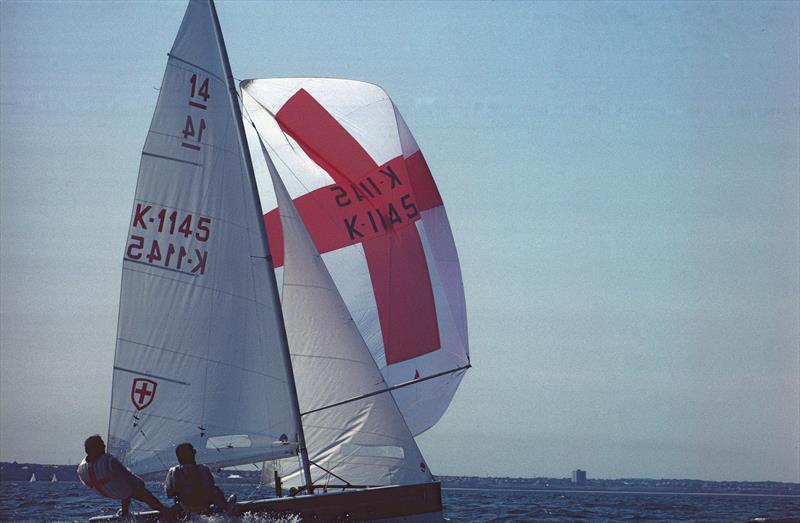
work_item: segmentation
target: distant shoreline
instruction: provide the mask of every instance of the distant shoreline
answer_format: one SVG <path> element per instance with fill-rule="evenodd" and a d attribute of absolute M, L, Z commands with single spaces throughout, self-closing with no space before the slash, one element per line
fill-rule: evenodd
<path fill-rule="evenodd" d="M 470 491 L 502 490 L 507 492 L 566 493 L 609 494 L 610 494 L 675 495 L 702 496 L 726 496 L 749 497 L 761 497 L 800 498 L 800 493 L 794 494 L 752 493 L 708 492 L 698 492 L 651 490 L 597 490 L 578 488 L 569 489 L 565 488 L 553 489 L 498 488 L 460 487 L 442 486 L 443 490 Z"/>
<path fill-rule="evenodd" d="M 535 492 L 649 494 L 666 494 L 746 496 L 800 497 L 800 483 L 768 481 L 714 481 L 679 479 L 628 478 L 614 479 L 588 479 L 576 484 L 569 478 L 547 478 L 543 477 L 527 478 L 460 476 L 436 475 L 436 479 L 440 481 L 444 490 L 500 490 L 522 492 Z M 76 465 L 49 465 L 32 463 L 0 462 L 0 481 L 29 481 L 34 474 L 37 481 L 51 481 L 53 476 L 59 481 L 77 482 Z M 223 470 L 216 473 L 218 483 L 238 484 L 259 484 L 260 470 Z"/>

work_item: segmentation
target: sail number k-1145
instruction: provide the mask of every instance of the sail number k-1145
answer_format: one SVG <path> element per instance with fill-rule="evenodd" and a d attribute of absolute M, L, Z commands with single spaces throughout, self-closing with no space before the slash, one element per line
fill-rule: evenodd
<path fill-rule="evenodd" d="M 154 209 L 152 205 L 136 202 L 130 234 L 125 256 L 129 260 L 158 266 L 190 274 L 201 275 L 205 273 L 209 253 L 203 247 L 211 235 L 211 218 L 164 208 Z M 200 248 L 193 246 L 194 242 L 200 242 Z"/>
<path fill-rule="evenodd" d="M 329 187 L 334 195 L 336 204 L 340 208 L 347 208 L 355 203 L 352 208 L 357 213 L 350 216 L 343 216 L 344 224 L 350 241 L 359 240 L 372 233 L 379 234 L 398 224 L 417 220 L 420 214 L 410 191 L 403 194 L 403 188 L 407 186 L 391 165 L 387 164 L 361 179 L 346 186 L 336 184 Z"/>

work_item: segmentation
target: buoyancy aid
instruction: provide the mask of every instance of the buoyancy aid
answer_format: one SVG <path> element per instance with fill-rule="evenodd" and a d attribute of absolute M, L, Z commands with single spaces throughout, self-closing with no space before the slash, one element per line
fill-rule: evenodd
<path fill-rule="evenodd" d="M 186 464 L 172 467 L 169 473 L 167 489 L 168 495 L 173 494 L 184 508 L 191 512 L 201 513 L 207 511 L 214 500 L 215 485 L 210 470 L 203 465 L 195 464 Z"/>
<path fill-rule="evenodd" d="M 85 459 L 81 462 L 77 470 L 80 481 L 103 496 L 118 499 L 125 499 L 131 497 L 137 478 L 111 455 L 107 453 L 90 462 Z"/>

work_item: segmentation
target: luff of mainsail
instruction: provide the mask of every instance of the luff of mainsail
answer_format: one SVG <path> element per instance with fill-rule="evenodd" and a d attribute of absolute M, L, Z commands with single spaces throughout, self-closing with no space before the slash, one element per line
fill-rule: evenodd
<path fill-rule="evenodd" d="M 332 403 L 336 399 L 355 396 L 386 387 L 384 380 L 323 261 L 314 244 L 262 142 L 261 147 L 276 195 L 283 234 L 285 261 L 282 289 L 282 305 L 301 407 L 304 411 L 315 405 Z M 386 393 L 368 396 L 304 416 L 303 421 L 311 460 L 316 466 L 311 473 L 316 482 L 346 483 L 357 485 L 399 485 L 418 484 L 432 481 L 432 476 L 392 395 Z M 285 481 L 286 486 L 297 483 L 298 474 L 290 474 Z"/>
<path fill-rule="evenodd" d="M 294 455 L 302 445 L 302 434 L 276 286 L 245 145 L 229 66 L 213 4 L 207 0 L 191 0 L 169 57 L 153 119 L 143 151 L 123 267 L 109 430 L 109 449 L 137 473 L 161 471 L 174 464 L 174 445 L 187 440 L 196 447 L 198 461 L 220 467 Z"/>
<path fill-rule="evenodd" d="M 272 317 L 278 330 L 281 343 L 279 349 L 283 354 L 284 369 L 290 392 L 289 396 L 290 406 L 295 422 L 299 455 L 306 491 L 313 494 L 313 484 L 308 453 L 302 420 L 300 412 L 298 395 L 285 326 L 283 320 L 283 314 L 272 262 L 272 257 L 268 255 L 264 259 L 272 291 L 270 294 L 272 298 L 273 311 L 278 311 Z M 231 69 L 221 29 L 213 0 L 209 1 L 228 88 L 229 99 L 234 116 L 241 155 L 246 167 L 252 199 L 258 212 L 257 216 L 263 248 L 265 252 L 269 253 L 269 246 L 264 223 L 262 219 L 263 213 L 260 203 L 257 184 L 251 159 L 249 154 L 237 89 Z"/>

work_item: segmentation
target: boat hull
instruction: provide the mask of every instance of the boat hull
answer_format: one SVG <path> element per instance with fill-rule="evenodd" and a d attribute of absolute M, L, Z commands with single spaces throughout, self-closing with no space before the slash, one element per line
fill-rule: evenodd
<path fill-rule="evenodd" d="M 347 491 L 326 492 L 309 496 L 286 497 L 242 502 L 237 503 L 234 510 L 234 515 L 255 514 L 266 514 L 278 516 L 297 515 L 304 521 L 368 521 L 417 523 L 443 521 L 440 482 L 422 484 L 379 487 Z M 154 511 L 137 513 L 132 517 L 136 521 L 158 521 L 158 513 Z M 89 522 L 103 522 L 120 520 L 115 516 L 92 517 Z"/>

